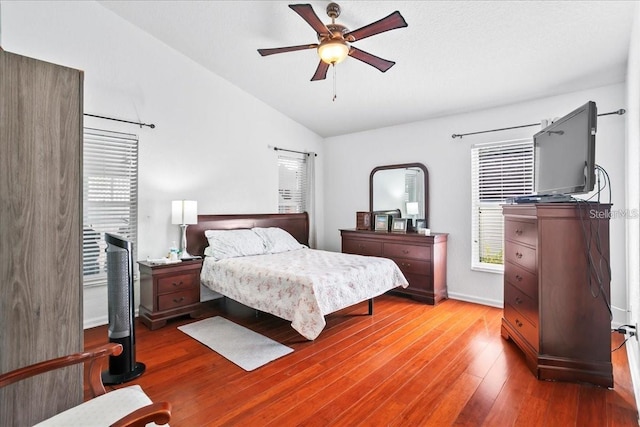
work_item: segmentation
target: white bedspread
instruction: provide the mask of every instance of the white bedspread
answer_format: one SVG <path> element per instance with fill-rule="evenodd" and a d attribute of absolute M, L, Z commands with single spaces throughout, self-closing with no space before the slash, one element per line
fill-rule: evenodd
<path fill-rule="evenodd" d="M 318 336 L 326 324 L 324 315 L 372 298 L 398 286 L 407 287 L 408 282 L 396 264 L 390 259 L 307 249 L 300 249 L 281 253 L 230 258 L 217 261 L 209 257 L 205 258 L 201 274 L 201 283 L 209 288 L 241 303 L 292 322 L 292 327 L 307 339 L 312 340 Z"/>

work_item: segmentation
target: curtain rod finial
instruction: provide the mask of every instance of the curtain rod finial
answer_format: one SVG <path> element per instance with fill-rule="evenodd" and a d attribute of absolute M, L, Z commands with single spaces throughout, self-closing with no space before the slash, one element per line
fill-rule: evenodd
<path fill-rule="evenodd" d="M 458 138 L 462 139 L 462 135 L 460 134 L 452 134 L 452 137 L 453 139 Z"/>

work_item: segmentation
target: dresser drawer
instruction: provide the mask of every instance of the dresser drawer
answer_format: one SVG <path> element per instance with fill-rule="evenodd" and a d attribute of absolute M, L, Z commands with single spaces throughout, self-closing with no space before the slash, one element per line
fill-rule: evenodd
<path fill-rule="evenodd" d="M 516 287 L 507 283 L 504 288 L 504 303 L 512 306 L 526 317 L 533 325 L 538 326 L 538 305 L 537 300 L 535 300 L 524 293 Z"/>
<path fill-rule="evenodd" d="M 504 314 L 505 318 L 520 335 L 537 351 L 539 351 L 539 343 L 538 328 L 526 319 L 521 313 L 508 303 L 505 303 L 504 308 Z"/>
<path fill-rule="evenodd" d="M 161 294 L 194 288 L 196 283 L 198 283 L 198 277 L 192 273 L 188 273 L 186 274 L 174 275 L 166 277 L 162 277 L 158 279 L 157 284 L 157 293 Z"/>
<path fill-rule="evenodd" d="M 507 261 L 505 264 L 504 276 L 505 282 L 509 283 L 517 288 L 534 300 L 538 302 L 538 280 L 536 275 L 524 269 L 518 265 Z"/>
<path fill-rule="evenodd" d="M 369 240 L 351 239 L 343 239 L 342 244 L 342 252 L 347 253 L 364 255 L 369 256 L 382 256 L 382 242 Z"/>
<path fill-rule="evenodd" d="M 384 256 L 391 258 L 410 258 L 423 260 L 427 261 L 431 260 L 431 246 L 424 246 L 389 243 L 384 243 Z"/>
<path fill-rule="evenodd" d="M 505 222 L 505 232 L 504 239 L 519 242 L 529 245 L 536 246 L 537 244 L 537 226 L 536 222 L 520 221 L 510 219 Z"/>
<path fill-rule="evenodd" d="M 537 254 L 536 250 L 529 247 L 506 241 L 505 244 L 505 259 L 507 262 L 511 262 L 523 267 L 533 272 L 537 271 Z"/>
<path fill-rule="evenodd" d="M 162 295 L 158 296 L 158 310 L 166 310 L 180 307 L 199 302 L 199 289 L 195 289 L 191 290 L 186 290 Z"/>
<path fill-rule="evenodd" d="M 431 275 L 431 264 L 429 261 L 425 261 L 412 259 L 392 258 L 393 260 L 404 274 Z"/>
<path fill-rule="evenodd" d="M 435 295 L 435 291 L 433 285 L 433 281 L 431 276 L 419 274 L 406 273 L 402 272 L 409 283 L 408 288 L 403 288 L 399 287 L 394 289 L 397 291 L 409 293 L 414 295 L 430 297 L 432 298 L 437 295 Z M 447 297 L 444 294 L 443 297 Z"/>

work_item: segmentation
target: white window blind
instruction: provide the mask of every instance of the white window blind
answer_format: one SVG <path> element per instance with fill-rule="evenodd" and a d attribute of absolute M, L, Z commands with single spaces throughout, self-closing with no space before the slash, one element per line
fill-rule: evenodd
<path fill-rule="evenodd" d="M 306 210 L 308 193 L 307 195 L 307 155 L 294 153 L 278 153 L 279 183 L 279 213 L 301 213 Z"/>
<path fill-rule="evenodd" d="M 134 258 L 136 260 L 137 242 L 138 169 L 138 139 L 135 135 L 85 128 L 84 132 L 83 175 L 83 264 L 84 286 L 106 284 L 106 259 L 104 233 L 113 233 L 133 242 Z"/>
<path fill-rule="evenodd" d="M 508 198 L 533 194 L 534 158 L 533 139 L 524 139 L 498 143 L 476 145 L 471 148 L 472 206 L 472 268 L 501 271 L 503 263 L 503 220 L 501 204 Z"/>
<path fill-rule="evenodd" d="M 413 202 L 418 201 L 417 180 L 417 172 L 413 170 L 407 170 L 405 176 L 405 202 Z"/>

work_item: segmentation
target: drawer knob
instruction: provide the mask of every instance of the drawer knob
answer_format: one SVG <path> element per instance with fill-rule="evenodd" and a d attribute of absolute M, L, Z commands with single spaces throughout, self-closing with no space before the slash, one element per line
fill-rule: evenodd
<path fill-rule="evenodd" d="M 523 232 L 522 229 L 516 229 L 515 232 L 516 235 L 521 236 Z"/>
<path fill-rule="evenodd" d="M 519 282 L 521 282 L 523 279 L 523 277 L 518 274 L 516 274 L 515 279 Z"/>
<path fill-rule="evenodd" d="M 522 300 L 518 297 L 516 297 L 515 300 L 515 302 L 517 305 L 522 304 L 523 300 Z"/>
<path fill-rule="evenodd" d="M 181 281 L 177 283 L 175 282 L 174 282 L 171 284 L 175 287 L 178 287 L 183 285 L 183 281 Z"/>
<path fill-rule="evenodd" d="M 523 255 L 522 253 L 518 252 L 515 253 L 516 258 L 521 259 Z"/>
<path fill-rule="evenodd" d="M 185 298 L 183 297 L 179 297 L 181 298 L 177 298 L 173 299 L 174 304 L 175 303 L 179 303 L 183 302 Z"/>
<path fill-rule="evenodd" d="M 410 252 L 409 250 L 405 249 L 403 249 L 402 252 L 404 254 L 409 254 Z"/>
<path fill-rule="evenodd" d="M 358 247 L 359 249 L 363 249 L 366 247 L 362 244 L 359 244 Z"/>
<path fill-rule="evenodd" d="M 412 265 L 409 263 L 402 262 L 401 265 L 405 267 L 409 267 Z"/>
<path fill-rule="evenodd" d="M 522 327 L 523 325 L 524 324 L 520 321 L 518 320 L 520 319 L 515 319 L 515 322 L 518 327 Z"/>

